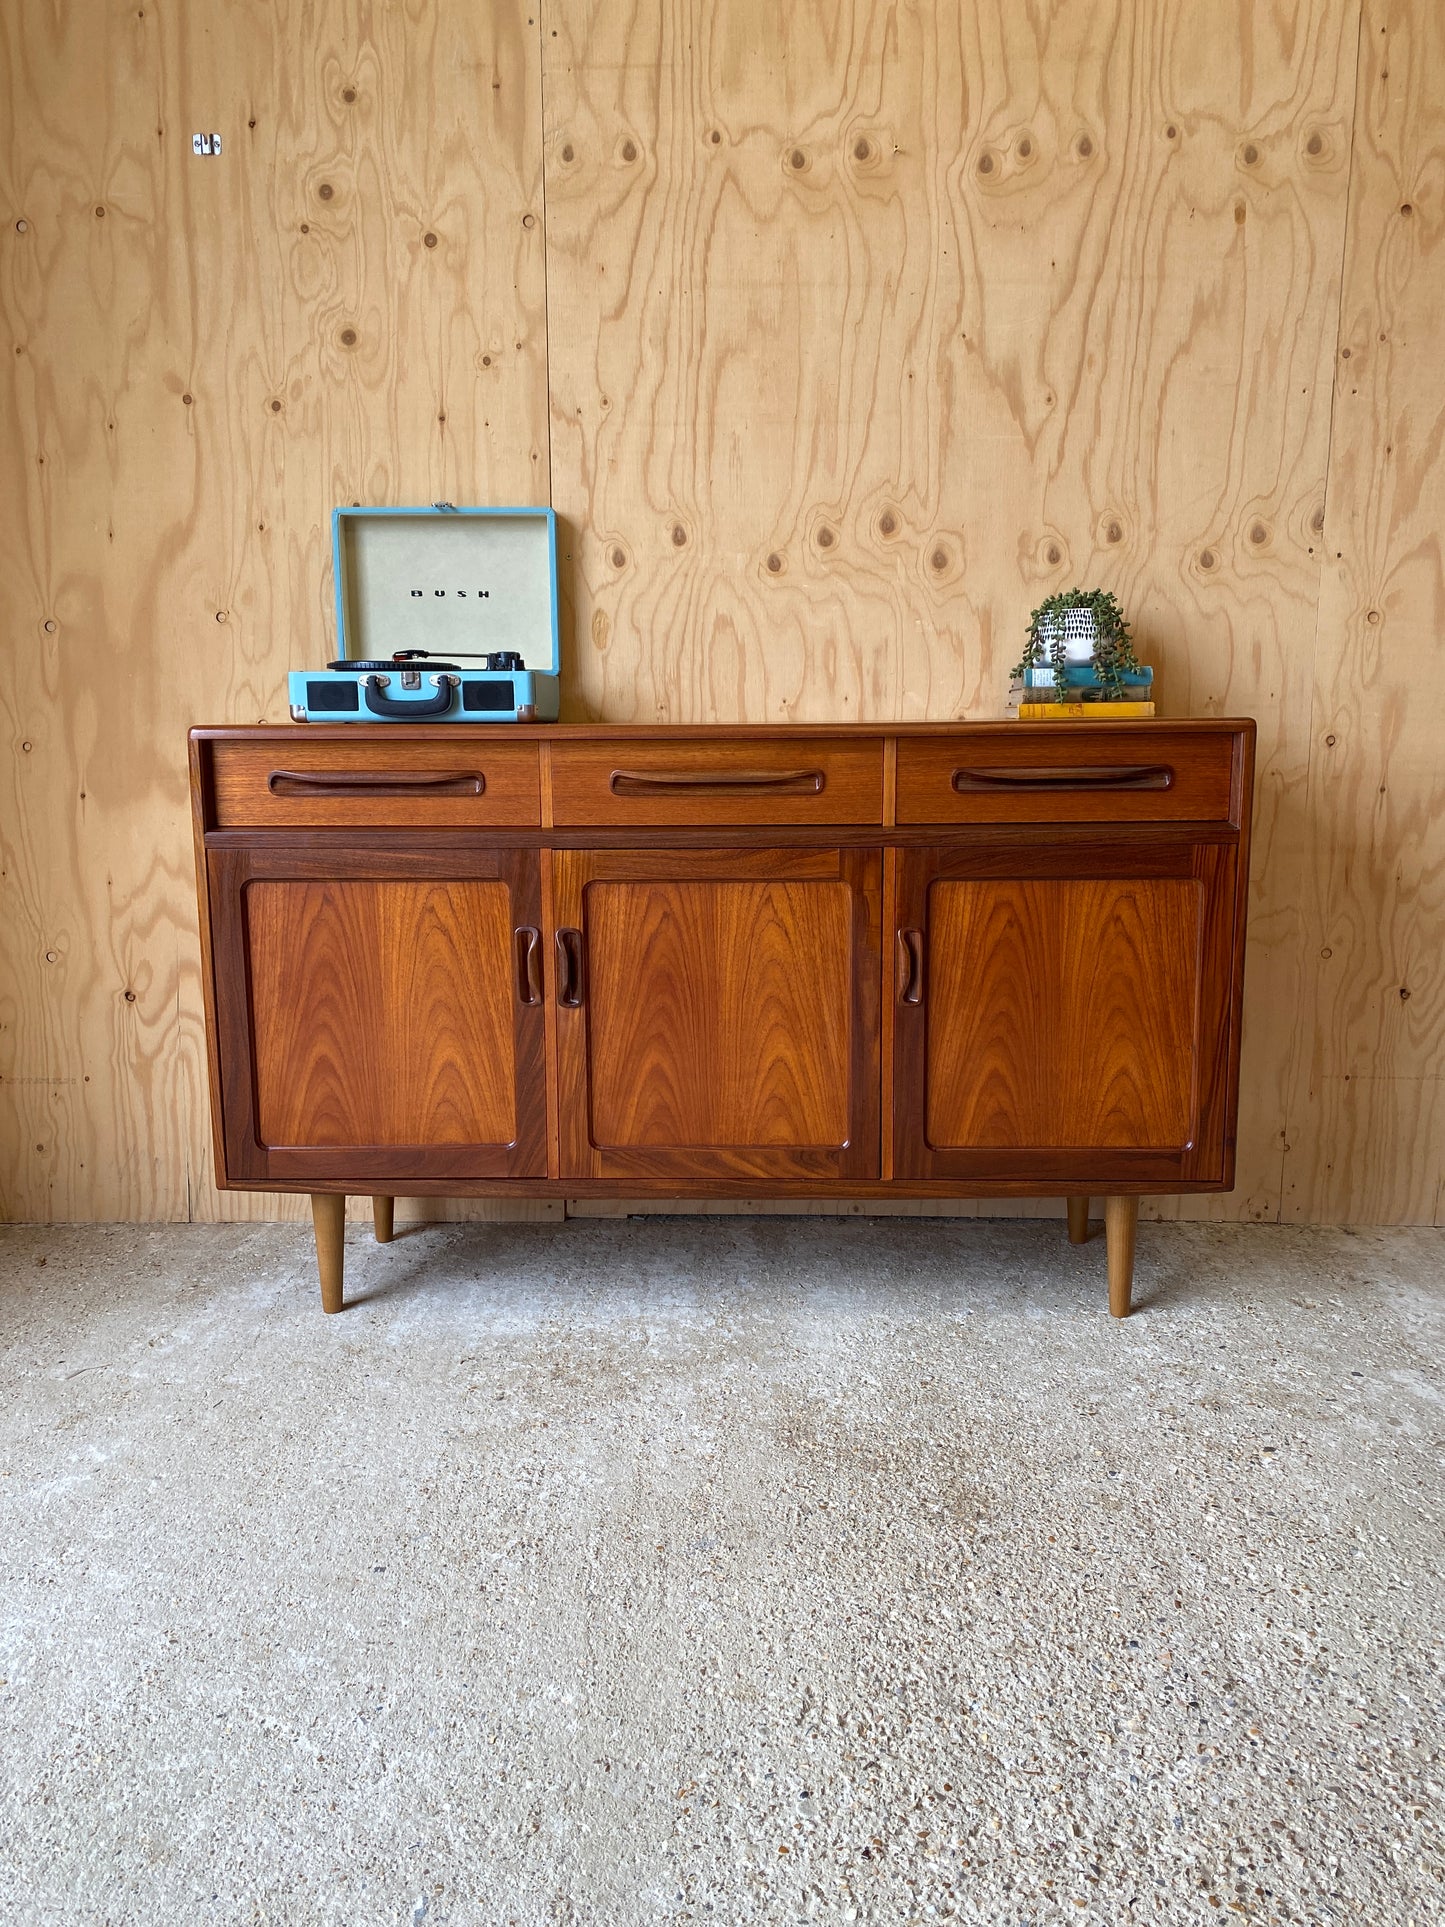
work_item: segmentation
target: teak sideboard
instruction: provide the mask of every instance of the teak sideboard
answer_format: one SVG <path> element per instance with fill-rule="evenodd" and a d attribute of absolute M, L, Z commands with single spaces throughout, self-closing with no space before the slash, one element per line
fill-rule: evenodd
<path fill-rule="evenodd" d="M 394 1195 L 925 1198 L 1063 1195 L 1074 1240 L 1086 1236 L 1090 1195 L 1105 1196 L 1110 1311 L 1128 1313 L 1139 1195 L 1225 1190 L 1232 1186 L 1254 723 L 1251 721 L 805 727 L 301 726 L 195 729 L 190 744 L 217 1177 L 222 1186 L 312 1194 L 324 1309 L 340 1310 L 345 1195 L 371 1194 L 378 1238 L 390 1238 Z"/>

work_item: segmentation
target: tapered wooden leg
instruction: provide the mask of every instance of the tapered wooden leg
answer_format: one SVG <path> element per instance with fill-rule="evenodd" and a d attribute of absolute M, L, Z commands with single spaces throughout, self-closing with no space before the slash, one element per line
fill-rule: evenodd
<path fill-rule="evenodd" d="M 328 1313 L 341 1312 L 343 1304 L 345 1198 L 342 1194 L 311 1194 L 323 1312 Z"/>
<path fill-rule="evenodd" d="M 1087 1240 L 1090 1199 L 1086 1196 L 1070 1196 L 1067 1200 L 1068 1226 L 1069 1242 L 1080 1245 Z"/>
<path fill-rule="evenodd" d="M 1110 1313 L 1117 1318 L 1125 1318 L 1130 1313 L 1138 1208 L 1138 1198 L 1110 1196 L 1105 1201 L 1105 1213 Z"/>
<path fill-rule="evenodd" d="M 377 1242 L 391 1242 L 394 1234 L 394 1198 L 390 1196 L 373 1196 L 372 1201 L 375 1238 Z"/>

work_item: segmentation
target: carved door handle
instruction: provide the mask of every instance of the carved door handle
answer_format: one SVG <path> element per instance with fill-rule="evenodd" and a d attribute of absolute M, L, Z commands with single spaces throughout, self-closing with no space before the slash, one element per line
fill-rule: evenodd
<path fill-rule="evenodd" d="M 897 934 L 899 958 L 899 1001 L 905 1005 L 916 1006 L 923 1002 L 923 964 L 922 933 L 916 929 L 900 929 Z"/>
<path fill-rule="evenodd" d="M 523 926 L 515 930 L 518 994 L 519 1002 L 526 1007 L 541 1003 L 542 993 L 540 933 L 535 927 Z"/>
<path fill-rule="evenodd" d="M 560 1006 L 570 1009 L 579 1008 L 583 1001 L 584 981 L 582 932 L 575 928 L 558 928 L 555 939 L 558 973 L 557 1001 Z"/>

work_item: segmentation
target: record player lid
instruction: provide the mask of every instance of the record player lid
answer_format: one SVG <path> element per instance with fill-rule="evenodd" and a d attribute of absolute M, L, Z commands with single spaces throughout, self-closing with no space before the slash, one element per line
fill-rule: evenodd
<path fill-rule="evenodd" d="M 404 649 L 424 650 L 437 657 L 511 651 L 534 673 L 559 673 L 555 515 L 549 507 L 480 508 L 437 504 L 427 507 L 337 508 L 332 516 L 339 658 L 355 662 L 387 659 Z"/>

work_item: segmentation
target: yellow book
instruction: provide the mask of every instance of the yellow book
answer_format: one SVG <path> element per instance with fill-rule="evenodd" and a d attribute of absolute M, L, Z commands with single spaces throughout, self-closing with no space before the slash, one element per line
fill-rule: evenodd
<path fill-rule="evenodd" d="M 1017 713 L 1019 720 L 1079 720 L 1105 722 L 1151 718 L 1155 715 L 1155 704 L 1151 701 L 1123 701 L 1064 704 L 1053 702 L 1020 702 Z"/>

